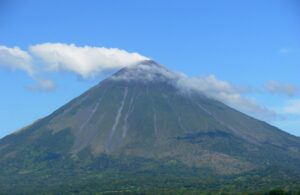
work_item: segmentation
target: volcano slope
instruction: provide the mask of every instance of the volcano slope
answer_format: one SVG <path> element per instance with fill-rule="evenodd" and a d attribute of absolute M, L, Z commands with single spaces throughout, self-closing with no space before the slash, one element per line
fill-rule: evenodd
<path fill-rule="evenodd" d="M 58 193 L 133 192 L 139 193 L 143 192 L 156 193 L 219 192 L 223 191 L 235 193 L 246 192 L 261 192 L 275 188 L 295 189 L 300 186 L 300 139 L 266 123 L 248 116 L 204 94 L 180 90 L 176 84 L 177 75 L 153 61 L 144 61 L 132 67 L 125 68 L 116 73 L 46 117 L 0 140 L 0 191 L 7 194 Z"/>

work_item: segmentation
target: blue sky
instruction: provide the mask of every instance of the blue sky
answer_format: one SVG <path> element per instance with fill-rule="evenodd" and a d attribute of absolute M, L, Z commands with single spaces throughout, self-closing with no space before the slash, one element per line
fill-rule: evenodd
<path fill-rule="evenodd" d="M 143 1 L 134 0 L 120 1 L 113 0 L 93 1 L 53 0 L 49 1 L 31 0 L 1 0 L 0 5 L 0 44 L 5 52 L 16 47 L 32 56 L 31 46 L 42 45 L 46 43 L 59 43 L 63 46 L 79 48 L 86 46 L 90 48 L 102 47 L 109 48 L 117 48 L 149 57 L 173 70 L 181 72 L 192 78 L 208 78 L 211 74 L 219 82 L 225 82 L 229 85 L 245 89 L 236 91 L 244 98 L 249 99 L 262 108 L 271 112 L 277 116 L 262 119 L 291 133 L 300 136 L 300 38 L 300 4 L 295 0 L 269 0 L 261 1 L 257 0 L 247 1 L 232 0 L 194 1 L 189 0 L 181 1 L 163 1 L 159 0 Z M 2 54 L 0 49 L 0 137 L 8 134 L 31 123 L 37 119 L 49 114 L 59 107 L 97 83 L 107 75 L 107 70 L 96 75 L 84 77 L 80 72 L 63 67 L 54 71 L 46 71 L 42 68 L 45 63 L 34 58 L 31 63 L 40 70 L 33 77 L 28 69 L 12 66 L 11 61 L 7 61 L 7 53 Z M 55 82 L 55 86 L 44 84 L 45 90 L 35 85 L 40 80 Z"/>

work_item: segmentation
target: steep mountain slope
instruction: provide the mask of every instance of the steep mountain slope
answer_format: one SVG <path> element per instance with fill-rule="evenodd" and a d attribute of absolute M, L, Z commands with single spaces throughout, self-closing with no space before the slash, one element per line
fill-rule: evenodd
<path fill-rule="evenodd" d="M 150 185 L 152 176 L 163 178 L 167 176 L 171 178 L 180 178 L 193 183 L 198 180 L 204 181 L 208 178 L 224 178 L 236 176 L 256 174 L 257 178 L 263 178 L 270 185 L 283 178 L 287 181 L 276 183 L 285 185 L 291 181 L 299 181 L 300 166 L 300 139 L 284 132 L 264 122 L 252 118 L 202 94 L 182 91 L 176 85 L 176 75 L 160 65 L 152 61 L 145 61 L 133 67 L 123 69 L 118 72 L 48 116 L 23 129 L 0 140 L 1 189 L 12 189 L 8 182 L 13 180 L 16 186 L 22 186 L 19 181 L 30 178 L 27 187 L 38 180 L 51 181 L 56 185 L 64 185 L 63 177 L 70 182 L 72 178 L 87 178 L 91 176 L 107 174 L 109 179 L 117 169 L 119 174 L 123 175 L 135 173 L 134 178 L 149 178 L 143 185 Z M 211 185 L 220 182 L 216 179 L 211 179 Z M 119 184 L 115 184 L 112 189 L 118 188 Z M 263 173 L 264 176 L 258 176 L 257 173 Z M 233 178 L 228 180 L 237 182 Z"/>

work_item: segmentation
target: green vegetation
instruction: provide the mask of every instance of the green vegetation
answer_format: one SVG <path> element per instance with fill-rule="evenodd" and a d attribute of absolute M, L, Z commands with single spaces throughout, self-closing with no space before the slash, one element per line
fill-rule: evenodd
<path fill-rule="evenodd" d="M 96 159 L 86 151 L 80 154 L 76 160 L 67 158 L 41 158 L 37 159 L 33 162 L 25 160 L 21 167 L 16 168 L 13 163 L 10 167 L 5 167 L 1 166 L 0 188 L 1 194 L 67 194 L 93 194 L 97 193 L 112 194 L 118 193 L 137 194 L 215 194 L 245 194 L 244 192 L 251 194 L 263 193 L 276 194 L 283 192 L 296 194 L 300 186 L 300 178 L 295 176 L 291 177 L 287 175 L 278 175 L 278 168 L 271 169 L 236 175 L 218 175 L 207 169 L 198 169 L 188 167 L 181 163 L 171 160 L 156 161 L 148 159 L 132 157 L 126 157 L 118 158 L 106 155 L 102 155 Z M 285 190 L 271 190 L 276 188 Z M 19 159 L 27 158 L 23 156 Z"/>

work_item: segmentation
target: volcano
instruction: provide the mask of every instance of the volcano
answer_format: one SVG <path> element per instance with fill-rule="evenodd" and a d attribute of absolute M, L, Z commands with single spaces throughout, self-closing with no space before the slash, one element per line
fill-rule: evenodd
<path fill-rule="evenodd" d="M 127 192 L 141 193 L 146 192 L 155 193 L 163 190 L 167 193 L 192 191 L 199 192 L 218 192 L 224 190 L 231 192 L 252 192 L 268 190 L 274 188 L 281 187 L 292 189 L 300 185 L 300 139 L 264 122 L 242 113 L 202 93 L 180 90 L 176 85 L 177 75 L 163 66 L 153 61 L 149 60 L 120 70 L 83 94 L 71 101 L 48 116 L 0 140 L 0 192 L 8 194 L 31 193 L 77 193 L 81 192 L 92 193 L 120 193 Z"/>

